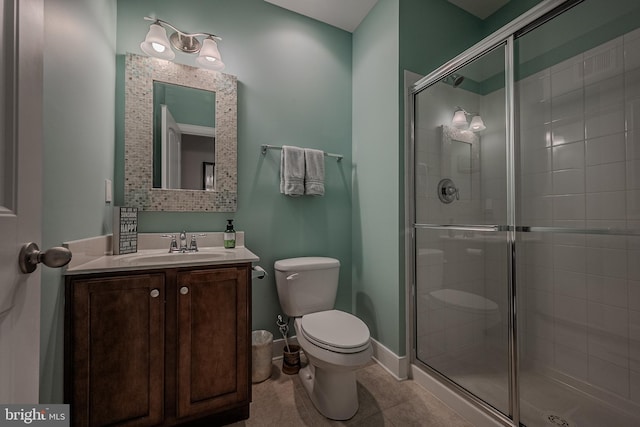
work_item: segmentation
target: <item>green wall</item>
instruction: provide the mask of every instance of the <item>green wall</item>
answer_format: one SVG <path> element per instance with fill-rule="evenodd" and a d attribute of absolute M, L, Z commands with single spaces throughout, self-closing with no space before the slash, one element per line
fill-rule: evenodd
<path fill-rule="evenodd" d="M 118 2 L 117 52 L 120 56 L 128 52 L 142 54 L 139 46 L 150 26 L 143 16 L 154 15 L 183 30 L 216 33 L 223 39 L 218 45 L 226 65 L 224 72 L 238 76 L 238 208 L 236 213 L 188 213 L 142 212 L 139 216 L 140 232 L 224 231 L 227 218 L 233 218 L 236 229 L 246 233 L 246 245 L 261 258 L 260 264 L 270 273 L 264 280 L 255 280 L 253 288 L 253 328 L 278 332 L 275 323 L 277 314 L 281 313 L 274 281 L 273 266 L 275 260 L 290 257 L 318 255 L 334 257 L 342 261 L 337 307 L 350 312 L 352 304 L 351 273 L 352 256 L 351 239 L 351 74 L 351 34 L 275 6 L 262 0 L 186 0 L 182 1 L 156 0 L 122 0 Z M 287 145 L 316 148 L 345 155 L 341 163 L 327 158 L 325 166 L 325 196 L 290 198 L 279 194 L 279 151 L 271 150 L 265 155 L 261 154 L 260 144 Z M 123 201 L 123 99 L 119 96 L 117 106 L 118 128 L 116 148 L 116 201 Z M 193 65 L 195 56 L 177 52 L 175 62 Z"/>
<path fill-rule="evenodd" d="M 457 7 L 445 0 L 403 0 L 400 4 L 400 70 L 406 70 L 425 75 L 437 68 L 480 40 L 484 36 L 482 20 Z M 403 96 L 403 89 L 399 94 Z"/>
<path fill-rule="evenodd" d="M 486 19 L 482 24 L 482 31 L 485 36 L 487 36 L 496 31 L 525 12 L 543 1 L 544 0 L 511 0 Z"/>
<path fill-rule="evenodd" d="M 215 92 L 160 82 L 154 82 L 153 87 L 153 95 L 154 125 L 160 120 L 160 105 L 167 105 L 174 119 L 179 123 L 210 127 L 215 127 Z"/>
<path fill-rule="evenodd" d="M 110 0 L 46 0 L 44 4 L 45 19 L 43 113 L 43 225 L 42 248 L 58 246 L 65 241 L 111 233 L 111 209 L 104 201 L 105 179 L 113 179 L 114 157 L 114 112 L 116 3 Z M 42 268 L 41 321 L 41 376 L 40 401 L 44 403 L 62 402 L 63 328 L 64 297 L 61 270 Z"/>
<path fill-rule="evenodd" d="M 398 63 L 399 59 L 398 18 L 399 0 L 380 0 L 354 33 L 353 38 L 353 204 L 352 223 L 354 312 L 369 325 L 371 336 L 397 354 L 404 354 L 404 325 L 401 308 L 404 304 L 400 272 L 402 261 L 399 234 L 402 226 L 398 211 L 402 202 L 399 196 L 400 180 L 398 167 L 401 161 L 398 143 L 399 128 L 398 91 L 399 82 Z"/>

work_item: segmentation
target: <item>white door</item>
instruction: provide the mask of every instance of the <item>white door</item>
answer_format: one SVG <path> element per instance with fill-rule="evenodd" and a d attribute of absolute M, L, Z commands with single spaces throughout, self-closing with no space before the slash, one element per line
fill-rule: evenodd
<path fill-rule="evenodd" d="M 162 149 L 162 188 L 177 189 L 181 189 L 181 131 L 170 111 L 166 105 L 161 105 Z"/>
<path fill-rule="evenodd" d="M 40 290 L 39 268 L 32 274 L 21 274 L 18 265 L 18 256 L 21 246 L 27 242 L 41 243 L 41 195 L 42 167 L 41 152 L 42 128 L 42 64 L 43 0 L 0 0 L 0 207 L 0 403 L 37 403 L 39 398 Z M 19 46 L 19 51 L 15 51 L 13 46 Z"/>

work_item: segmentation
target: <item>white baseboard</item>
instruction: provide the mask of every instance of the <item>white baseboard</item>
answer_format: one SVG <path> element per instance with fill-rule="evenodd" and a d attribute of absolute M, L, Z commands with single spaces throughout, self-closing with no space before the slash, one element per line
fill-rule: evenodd
<path fill-rule="evenodd" d="M 408 364 L 408 358 L 405 356 L 398 356 L 392 351 L 379 342 L 372 338 L 371 340 L 373 351 L 373 359 L 399 381 L 407 379 L 409 377 Z"/>

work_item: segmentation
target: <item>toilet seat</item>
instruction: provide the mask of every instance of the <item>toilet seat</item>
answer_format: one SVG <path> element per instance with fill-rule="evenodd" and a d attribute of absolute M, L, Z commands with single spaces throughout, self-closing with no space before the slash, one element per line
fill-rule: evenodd
<path fill-rule="evenodd" d="M 366 350 L 370 345 L 370 337 L 369 330 L 365 323 L 357 317 L 345 312 L 338 310 L 328 310 L 304 315 L 300 320 L 300 329 L 305 338 L 311 343 L 319 347 L 333 352 L 347 354 L 360 352 Z"/>

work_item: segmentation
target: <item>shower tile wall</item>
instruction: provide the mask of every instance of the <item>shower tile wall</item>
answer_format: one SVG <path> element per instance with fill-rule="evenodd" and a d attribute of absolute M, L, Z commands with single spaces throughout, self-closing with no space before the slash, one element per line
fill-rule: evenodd
<path fill-rule="evenodd" d="M 484 241 L 477 239 L 470 239 L 462 233 L 445 231 L 423 230 L 416 234 L 418 252 L 416 258 L 418 311 L 415 316 L 418 324 L 418 358 L 433 364 L 449 360 L 453 356 L 467 356 L 470 349 L 476 348 L 482 344 L 482 327 L 473 319 L 464 317 L 433 302 L 429 296 L 429 292 L 445 288 L 465 291 L 480 295 L 484 294 Z M 437 184 L 442 178 L 449 177 L 445 171 L 449 167 L 442 162 L 450 162 L 443 152 L 442 135 L 442 125 L 450 123 L 457 105 L 469 111 L 478 111 L 480 95 L 442 83 L 438 83 L 428 89 L 428 94 L 417 97 L 416 110 L 417 121 L 420 125 L 416 133 L 416 222 L 432 224 L 476 224 L 481 217 L 479 171 L 474 169 L 471 174 L 471 191 L 461 191 L 460 199 L 450 204 L 441 203 L 437 195 Z"/>
<path fill-rule="evenodd" d="M 640 229 L 640 31 L 636 30 L 523 79 L 517 85 L 520 130 L 519 225 L 604 229 Z M 524 233 L 520 237 L 519 268 L 521 319 L 525 337 L 521 352 L 523 365 L 556 376 L 603 398 L 640 404 L 640 237 L 559 233 Z"/>

